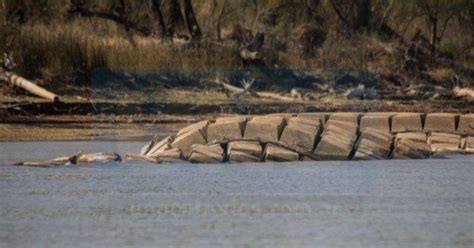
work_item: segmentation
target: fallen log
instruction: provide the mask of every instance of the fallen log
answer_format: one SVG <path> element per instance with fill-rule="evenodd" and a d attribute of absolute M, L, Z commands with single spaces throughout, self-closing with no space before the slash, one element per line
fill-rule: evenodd
<path fill-rule="evenodd" d="M 297 100 L 296 98 L 283 96 L 279 94 L 268 92 L 257 92 L 252 90 L 251 88 L 256 80 L 249 80 L 251 81 L 243 80 L 241 83 L 243 87 L 244 88 L 237 87 L 230 84 L 224 82 L 218 79 L 217 79 L 213 82 L 218 85 L 224 90 L 227 95 L 233 98 L 237 98 L 241 96 L 246 94 L 257 98 L 265 98 L 277 100 L 282 101 L 293 101 Z"/>
<path fill-rule="evenodd" d="M 275 93 L 267 92 L 257 92 L 255 93 L 258 98 L 265 98 L 277 100 L 282 101 L 293 101 L 298 100 L 298 99 L 290 97 L 283 96 Z"/>
<path fill-rule="evenodd" d="M 473 89 L 465 88 L 455 87 L 453 90 L 454 95 L 457 97 L 465 98 L 470 101 L 474 101 L 474 91 Z"/>
<path fill-rule="evenodd" d="M 77 159 L 78 159 L 77 155 L 75 155 L 71 157 L 64 156 L 66 157 L 61 157 L 45 161 L 41 161 L 37 162 L 33 161 L 20 162 L 15 164 L 13 164 L 17 166 L 36 167 L 45 168 L 49 167 L 60 166 L 74 165 L 77 164 Z"/>
<path fill-rule="evenodd" d="M 154 158 L 139 154 L 133 154 L 129 153 L 125 155 L 124 160 L 125 161 L 129 162 L 138 161 L 144 162 L 153 163 L 159 164 L 160 163 L 159 159 Z"/>
<path fill-rule="evenodd" d="M 94 153 L 86 154 L 81 152 L 77 155 L 71 156 L 72 157 L 67 156 L 56 158 L 50 160 L 42 161 L 31 161 L 15 163 L 14 165 L 18 166 L 37 167 L 45 168 L 50 167 L 58 166 L 77 165 L 87 165 L 104 164 L 112 162 L 122 162 L 122 158 L 118 154 L 111 152 L 106 152 Z M 153 161 L 150 159 L 146 161 Z"/>
<path fill-rule="evenodd" d="M 59 102 L 60 100 L 59 96 L 41 87 L 40 87 L 26 79 L 19 76 L 10 72 L 5 72 L 5 75 L 0 75 L 0 79 L 8 82 L 12 85 L 24 89 L 29 92 L 40 97 L 47 99 L 54 102 Z"/>

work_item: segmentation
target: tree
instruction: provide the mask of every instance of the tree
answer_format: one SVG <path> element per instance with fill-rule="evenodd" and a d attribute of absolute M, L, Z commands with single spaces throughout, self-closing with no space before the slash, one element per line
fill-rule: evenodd
<path fill-rule="evenodd" d="M 372 0 L 357 0 L 353 1 L 333 0 L 329 0 L 330 3 L 339 19 L 347 26 L 355 30 L 366 29 L 370 29 L 371 27 L 373 15 L 372 8 Z"/>
<path fill-rule="evenodd" d="M 155 22 L 157 22 L 160 29 L 161 36 L 164 38 L 170 36 L 166 28 L 166 25 L 164 19 L 163 14 L 161 10 L 161 0 L 150 0 L 154 19 L 155 19 Z M 155 23 L 155 27 L 157 26 Z"/>
<path fill-rule="evenodd" d="M 124 27 L 125 31 L 130 35 L 131 30 L 133 30 L 146 35 L 150 34 L 150 30 L 149 28 L 131 20 L 128 15 L 131 11 L 126 2 L 123 0 L 114 1 L 112 5 L 105 10 L 98 8 L 93 8 L 87 4 L 85 0 L 71 0 L 71 8 L 68 13 L 73 15 L 78 14 L 84 17 L 93 18 L 91 17 L 109 20 L 114 22 Z"/>
<path fill-rule="evenodd" d="M 181 6 L 178 0 L 162 0 L 162 9 L 164 17 L 165 24 L 167 32 L 170 37 L 180 36 L 186 33 L 186 29 L 183 16 L 181 10 Z"/>
<path fill-rule="evenodd" d="M 415 4 L 421 13 L 425 18 L 428 28 L 430 32 L 431 42 L 431 49 L 432 55 L 436 55 L 439 44 L 443 38 L 450 22 L 452 21 L 456 14 L 460 13 L 463 9 L 467 7 L 471 4 L 469 0 L 416 0 Z"/>
<path fill-rule="evenodd" d="M 202 35 L 194 10 L 192 5 L 191 0 L 183 0 L 184 2 L 184 13 L 187 27 L 192 39 L 199 39 Z"/>
<path fill-rule="evenodd" d="M 6 7 L 5 0 L 0 0 L 0 25 L 5 25 L 7 24 L 6 17 Z"/>
<path fill-rule="evenodd" d="M 194 9 L 191 0 L 184 0 L 182 1 L 184 9 L 183 13 L 181 4 L 179 0 L 163 0 L 162 2 L 164 21 L 168 35 L 172 37 L 175 36 L 180 36 L 186 33 L 186 32 L 190 35 L 192 39 L 196 39 L 200 38 L 202 34 L 196 17 L 194 11 Z"/>

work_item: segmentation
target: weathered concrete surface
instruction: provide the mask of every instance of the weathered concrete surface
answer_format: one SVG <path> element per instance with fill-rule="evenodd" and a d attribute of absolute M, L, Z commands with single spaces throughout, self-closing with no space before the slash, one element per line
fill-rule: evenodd
<path fill-rule="evenodd" d="M 184 159 L 185 161 L 185 157 L 183 155 L 181 150 L 177 148 L 173 148 L 168 150 L 158 152 L 151 156 L 149 157 L 156 159 L 161 162 L 170 163 L 183 162 Z"/>
<path fill-rule="evenodd" d="M 243 133 L 245 129 L 245 125 L 247 121 L 247 117 L 235 117 L 233 118 L 227 118 L 217 119 L 215 123 L 208 126 L 207 131 L 207 137 L 209 144 L 217 141 L 228 140 L 243 139 Z"/>
<path fill-rule="evenodd" d="M 253 118 L 247 123 L 244 136 L 246 139 L 250 139 L 266 141 L 278 141 L 281 133 L 285 125 L 285 119 L 279 116 L 259 116 Z"/>
<path fill-rule="evenodd" d="M 396 115 L 392 117 L 392 133 L 405 132 L 419 132 L 423 131 L 422 116 L 422 114 L 416 113 L 402 113 L 400 114 L 396 114 Z"/>
<path fill-rule="evenodd" d="M 300 157 L 298 153 L 294 152 L 282 147 L 277 146 L 273 144 L 268 144 L 265 149 L 265 161 L 284 162 L 289 162 L 298 161 Z"/>
<path fill-rule="evenodd" d="M 142 162 L 153 163 L 157 164 L 161 162 L 158 159 L 144 155 L 140 154 L 134 154 L 128 153 L 124 156 L 123 160 L 126 162 Z"/>
<path fill-rule="evenodd" d="M 348 160 L 357 137 L 357 125 L 353 122 L 335 121 L 337 120 L 330 119 L 326 124 L 326 128 L 321 139 L 314 152 L 317 159 L 322 160 Z"/>
<path fill-rule="evenodd" d="M 207 121 L 202 121 L 188 126 L 178 131 L 177 135 L 178 137 L 183 135 L 189 132 L 199 130 L 204 131 L 210 123 L 210 122 L 206 120 Z"/>
<path fill-rule="evenodd" d="M 353 124 L 358 125 L 359 121 L 359 117 L 362 115 L 359 113 L 352 113 L 348 112 L 346 113 L 334 113 L 330 115 L 329 120 L 345 122 L 349 122 Z"/>
<path fill-rule="evenodd" d="M 223 149 L 220 144 L 208 145 L 204 145 L 196 144 L 192 146 L 192 149 L 191 154 L 189 160 L 189 161 L 193 163 L 220 163 L 224 162 L 225 158 L 225 154 Z"/>
<path fill-rule="evenodd" d="M 172 148 L 171 145 L 174 140 L 174 138 L 170 136 L 166 137 L 160 141 L 156 142 L 158 143 L 153 142 L 150 144 L 150 148 L 144 153 L 144 151 L 143 149 L 141 155 L 149 156 L 153 156 L 160 152 L 171 149 Z"/>
<path fill-rule="evenodd" d="M 393 159 L 424 159 L 430 157 L 431 153 L 431 148 L 426 142 L 427 138 L 425 133 L 402 133 L 397 135 L 395 142 L 395 147 L 393 153 Z"/>
<path fill-rule="evenodd" d="M 470 136 L 465 138 L 464 145 L 465 151 L 470 153 L 474 153 L 474 136 Z"/>
<path fill-rule="evenodd" d="M 211 155 L 203 152 L 206 146 L 197 146 L 192 160 L 196 162 L 212 162 L 228 160 L 235 162 L 242 162 L 261 161 L 265 159 L 278 161 L 283 160 L 345 160 L 352 159 L 357 160 L 380 159 L 417 159 L 428 158 L 435 155 L 440 158 L 442 154 L 463 153 L 471 150 L 472 139 L 466 136 L 474 136 L 474 114 L 461 115 L 446 113 L 331 113 L 307 113 L 293 114 L 279 113 L 262 116 L 239 116 L 220 118 L 213 122 L 203 121 L 189 126 L 180 130 L 176 136 L 168 137 L 160 141 L 154 140 L 141 150 L 147 156 L 155 156 L 172 148 L 181 152 L 183 157 L 189 160 L 192 152 L 193 145 L 219 144 L 227 150 L 227 154 L 216 156 L 221 152 Z M 268 152 L 264 152 L 265 147 L 269 147 Z M 279 153 L 284 154 L 279 157 Z"/>
<path fill-rule="evenodd" d="M 321 130 L 321 123 L 319 118 L 300 117 L 294 117 L 288 120 L 288 124 L 285 128 L 280 138 L 280 142 L 285 144 L 291 147 L 298 148 L 307 151 L 313 151 L 316 140 L 319 139 L 319 135 Z"/>
<path fill-rule="evenodd" d="M 328 113 L 301 113 L 297 115 L 297 117 L 301 117 L 306 118 L 313 119 L 317 122 L 318 119 L 321 123 L 324 128 L 327 121 L 329 118 L 330 114 Z"/>
<path fill-rule="evenodd" d="M 396 141 L 404 139 L 407 139 L 415 141 L 415 142 L 426 143 L 427 139 L 427 134 L 422 132 L 409 132 L 405 133 L 400 133 L 396 134 Z"/>
<path fill-rule="evenodd" d="M 454 133 L 456 130 L 456 119 L 457 115 L 456 114 L 444 113 L 431 113 L 426 116 L 424 130 L 427 132 L 435 132 Z"/>
<path fill-rule="evenodd" d="M 458 133 L 460 133 L 468 135 L 474 135 L 474 114 L 468 114 L 464 115 L 461 115 L 459 120 L 459 124 L 457 129 Z"/>
<path fill-rule="evenodd" d="M 367 129 L 374 129 L 382 132 L 389 133 L 391 128 L 390 127 L 390 122 L 391 114 L 381 114 L 379 115 L 367 115 L 362 117 L 360 123 L 360 131 L 362 132 L 366 130 Z"/>
<path fill-rule="evenodd" d="M 227 151 L 229 162 L 259 162 L 262 160 L 263 152 L 263 148 L 259 142 L 236 141 L 237 142 L 230 142 L 228 145 L 228 153 Z"/>
<path fill-rule="evenodd" d="M 366 128 L 362 133 L 359 139 L 359 143 L 355 154 L 353 158 L 355 160 L 366 160 L 383 159 L 387 159 L 390 155 L 392 143 L 393 140 L 391 134 L 387 131 L 388 132 L 383 132 L 377 129 Z"/>
<path fill-rule="evenodd" d="M 204 132 L 202 129 L 194 129 L 196 130 L 191 130 L 186 132 L 180 136 L 177 137 L 174 141 L 171 146 L 174 148 L 180 149 L 185 157 L 189 157 L 191 150 L 192 145 L 197 144 L 207 144 L 207 143 Z"/>
<path fill-rule="evenodd" d="M 432 132 L 428 139 L 428 143 L 431 147 L 432 152 L 438 153 L 441 152 L 459 152 L 461 149 L 461 137 L 462 136 L 454 134 L 446 133 Z"/>

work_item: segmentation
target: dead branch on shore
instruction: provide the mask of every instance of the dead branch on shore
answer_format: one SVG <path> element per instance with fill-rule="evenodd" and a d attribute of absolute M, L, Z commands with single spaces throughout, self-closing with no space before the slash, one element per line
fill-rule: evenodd
<path fill-rule="evenodd" d="M 256 79 L 248 80 L 242 80 L 241 82 L 242 88 L 234 86 L 219 79 L 217 79 L 213 82 L 218 85 L 223 89 L 227 96 L 235 99 L 240 97 L 244 95 L 249 95 L 258 98 L 264 98 L 277 100 L 282 101 L 294 101 L 295 98 L 283 96 L 279 94 L 268 92 L 257 92 L 251 89 Z"/>
<path fill-rule="evenodd" d="M 0 81 L 4 81 L 8 83 L 13 86 L 19 87 L 33 94 L 52 101 L 55 102 L 60 102 L 59 96 L 41 87 L 40 87 L 26 79 L 20 76 L 19 76 L 12 72 L 15 67 L 15 63 L 14 63 L 12 58 L 12 54 L 6 54 L 6 52 L 0 60 Z"/>
<path fill-rule="evenodd" d="M 13 86 L 15 86 L 23 89 L 33 94 L 38 96 L 49 100 L 55 102 L 59 102 L 60 100 L 59 96 L 41 87 L 40 87 L 26 79 L 15 74 L 10 72 L 6 72 L 2 75 L 0 75 L 0 80 L 5 81 L 9 83 Z"/>

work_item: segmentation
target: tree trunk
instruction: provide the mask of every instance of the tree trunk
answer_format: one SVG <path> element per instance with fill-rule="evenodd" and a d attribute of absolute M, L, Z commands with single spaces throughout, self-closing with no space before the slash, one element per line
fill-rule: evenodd
<path fill-rule="evenodd" d="M 162 11 L 164 18 L 168 35 L 172 37 L 174 36 L 178 36 L 185 33 L 185 24 L 183 16 L 181 11 L 181 7 L 179 1 L 177 0 L 162 0 L 163 2 L 163 7 Z"/>
<path fill-rule="evenodd" d="M 432 30 L 432 35 L 431 39 L 432 47 L 432 51 L 431 51 L 433 56 L 435 56 L 437 51 L 438 31 L 438 27 L 437 29 L 438 23 L 438 19 L 435 17 L 429 17 L 429 20 L 431 24 Z"/>
<path fill-rule="evenodd" d="M 169 33 L 167 32 L 166 25 L 164 19 L 163 14 L 161 10 L 161 0 L 151 0 L 151 3 L 154 15 L 153 15 L 156 20 L 154 21 L 157 22 L 160 28 L 160 32 L 162 37 L 164 38 L 169 37 Z"/>
<path fill-rule="evenodd" d="M 6 7 L 5 0 L 0 0 L 0 26 L 6 25 L 7 23 L 6 18 L 7 14 L 6 11 L 7 13 Z"/>
<path fill-rule="evenodd" d="M 9 72 L 7 72 L 6 75 L 7 78 L 10 83 L 11 84 L 17 87 L 23 88 L 25 90 L 33 94 L 52 101 L 55 102 L 59 102 L 60 100 L 59 96 L 41 87 L 40 87 L 33 83 L 19 76 Z"/>
<path fill-rule="evenodd" d="M 219 17 L 217 20 L 217 24 L 216 28 L 217 32 L 217 40 L 220 41 L 222 40 L 221 22 L 221 20 Z"/>
<path fill-rule="evenodd" d="M 186 25 L 190 34 L 193 39 L 199 39 L 202 35 L 197 19 L 195 15 L 191 0 L 184 0 L 184 10 L 186 22 Z"/>
<path fill-rule="evenodd" d="M 371 0 L 359 0 L 357 4 L 357 19 L 355 25 L 355 29 L 359 29 L 363 28 L 370 29 L 371 19 L 372 17 Z"/>

